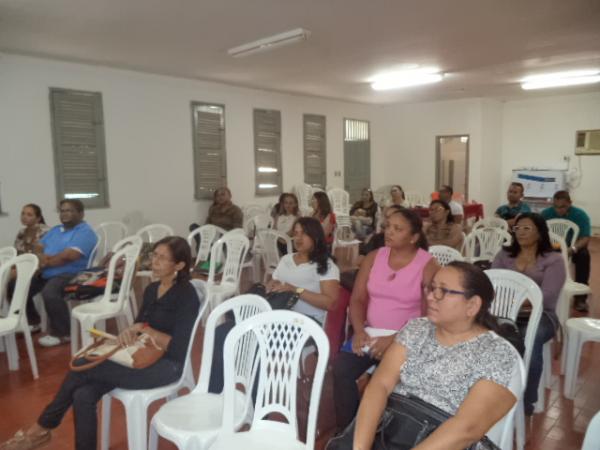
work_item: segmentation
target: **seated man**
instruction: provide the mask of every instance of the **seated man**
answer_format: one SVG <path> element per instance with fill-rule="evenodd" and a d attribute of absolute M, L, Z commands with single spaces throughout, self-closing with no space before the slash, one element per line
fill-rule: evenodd
<path fill-rule="evenodd" d="M 572 206 L 571 198 L 567 191 L 562 190 L 555 193 L 553 197 L 553 206 L 545 209 L 540 213 L 546 220 L 559 218 L 568 220 L 578 225 L 579 229 L 578 239 L 572 243 L 572 234 L 566 235 L 566 243 L 569 248 L 569 255 L 575 266 L 575 282 L 582 283 L 588 285 L 590 273 L 590 254 L 587 247 L 591 236 L 591 228 L 590 219 L 586 212 L 582 209 Z M 574 307 L 577 311 L 586 312 L 588 309 L 586 302 L 588 296 L 585 295 L 575 297 Z"/>
<path fill-rule="evenodd" d="M 520 213 L 531 212 L 530 207 L 526 204 L 522 202 L 522 200 L 524 193 L 524 187 L 522 183 L 512 181 L 507 192 L 507 196 L 508 204 L 499 206 L 495 212 L 495 216 L 504 219 L 511 228 L 515 223 L 515 219 Z"/>
<path fill-rule="evenodd" d="M 457 202 L 452 200 L 453 192 L 453 188 L 448 185 L 442 185 L 439 190 L 439 199 L 447 203 L 450 207 L 452 215 L 454 219 L 454 223 L 458 224 L 462 224 L 464 213 L 463 208 L 461 204 Z"/>
<path fill-rule="evenodd" d="M 58 225 L 49 230 L 40 241 L 43 247 L 42 252 L 39 256 L 41 273 L 32 280 L 28 301 L 32 301 L 33 296 L 41 291 L 49 323 L 49 334 L 39 339 L 40 345 L 48 347 L 55 346 L 68 341 L 70 333 L 70 316 L 68 306 L 64 298 L 63 289 L 73 276 L 87 267 L 89 257 L 96 245 L 98 238 L 93 229 L 83 220 L 84 214 L 84 207 L 81 201 L 74 199 L 69 199 L 60 201 L 60 218 L 62 225 Z"/>

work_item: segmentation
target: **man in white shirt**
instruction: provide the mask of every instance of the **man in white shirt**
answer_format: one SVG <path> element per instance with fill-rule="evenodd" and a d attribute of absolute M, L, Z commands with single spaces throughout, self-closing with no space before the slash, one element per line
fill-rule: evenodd
<path fill-rule="evenodd" d="M 464 213 L 463 208 L 461 204 L 457 202 L 452 200 L 453 190 L 452 186 L 446 185 L 442 185 L 439 190 L 439 196 L 441 200 L 447 203 L 450 207 L 455 223 L 462 224 Z"/>

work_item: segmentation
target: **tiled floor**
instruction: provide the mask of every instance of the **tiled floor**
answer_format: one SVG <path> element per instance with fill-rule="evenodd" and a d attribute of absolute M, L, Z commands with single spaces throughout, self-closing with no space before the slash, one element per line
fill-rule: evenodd
<path fill-rule="evenodd" d="M 562 397 L 562 378 L 557 375 L 558 361 L 554 360 L 554 372 L 552 388 L 546 391 L 547 406 L 545 413 L 533 415 L 528 424 L 528 437 L 527 450 L 575 450 L 580 448 L 587 425 L 590 419 L 600 408 L 600 343 L 587 343 L 584 348 L 575 400 L 568 400 Z M 5 356 L 0 354 L 0 442 L 11 436 L 17 429 L 34 421 L 44 405 L 48 403 L 64 375 L 69 359 L 69 346 L 50 349 L 43 349 L 36 345 L 36 349 L 41 376 L 39 380 L 33 381 L 23 343 L 19 338 L 22 368 L 16 372 L 9 372 Z M 591 299 L 591 316 L 600 318 L 600 239 L 594 238 L 590 247 L 592 255 L 592 270 L 591 285 L 597 299 Z M 114 402 L 112 413 L 111 449 L 123 450 L 127 448 L 123 410 L 119 402 Z M 53 433 L 53 440 L 45 448 L 59 450 L 73 448 L 73 437 L 72 416 L 70 412 L 65 419 L 65 423 Z M 195 344 L 195 368 L 199 368 L 199 354 L 202 336 L 198 335 Z M 160 446 L 162 450 L 175 448 L 169 442 L 161 441 Z M 327 436 L 323 436 L 317 443 L 317 448 L 323 448 Z M 160 401 L 151 408 L 150 415 L 159 407 Z M 332 399 L 326 392 L 324 399 Z M 330 392 L 331 386 L 325 388 Z"/>

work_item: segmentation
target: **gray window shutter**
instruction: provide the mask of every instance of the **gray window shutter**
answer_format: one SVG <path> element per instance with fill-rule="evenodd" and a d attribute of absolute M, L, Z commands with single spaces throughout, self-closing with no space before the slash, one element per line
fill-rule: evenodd
<path fill-rule="evenodd" d="M 212 198 L 214 191 L 220 187 L 227 185 L 226 149 L 225 144 L 225 128 L 224 105 L 211 104 L 196 102 L 192 102 L 193 140 L 194 166 L 195 194 L 196 199 Z"/>
<path fill-rule="evenodd" d="M 326 190 L 326 116 L 310 114 L 303 114 L 303 137 L 304 159 L 304 180 L 306 184 Z"/>
<path fill-rule="evenodd" d="M 108 187 L 102 101 L 101 93 L 87 92 L 54 88 L 50 88 L 50 94 L 51 112 L 56 180 L 57 197 L 59 201 L 65 198 L 76 198 L 81 200 L 86 207 L 109 207 L 108 194 Z"/>
<path fill-rule="evenodd" d="M 255 165 L 255 169 L 256 195 L 278 195 L 282 192 L 281 137 L 281 115 L 280 111 L 274 110 L 254 109 L 253 113 L 254 131 Z"/>

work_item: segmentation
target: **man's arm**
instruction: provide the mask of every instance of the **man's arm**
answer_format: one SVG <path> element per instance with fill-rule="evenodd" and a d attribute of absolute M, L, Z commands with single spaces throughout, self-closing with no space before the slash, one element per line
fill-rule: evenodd
<path fill-rule="evenodd" d="M 57 254 L 52 256 L 45 254 L 41 254 L 39 258 L 40 260 L 40 268 L 51 267 L 57 267 L 62 266 L 69 263 L 77 260 L 83 256 L 78 250 L 72 248 L 68 248 Z"/>

